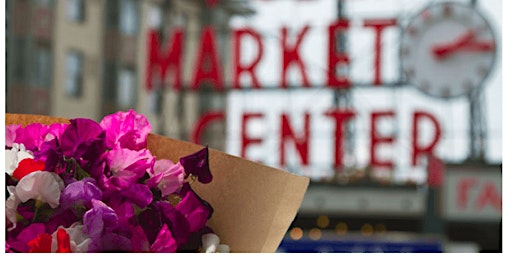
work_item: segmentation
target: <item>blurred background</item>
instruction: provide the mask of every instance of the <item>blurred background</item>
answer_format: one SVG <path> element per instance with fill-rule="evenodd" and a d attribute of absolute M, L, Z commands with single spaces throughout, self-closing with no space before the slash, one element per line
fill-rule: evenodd
<path fill-rule="evenodd" d="M 498 0 L 217 0 L 6 0 L 6 112 L 69 117 L 86 117 L 99 121 L 105 115 L 121 110 L 134 109 L 148 117 L 155 133 L 201 144 L 311 178 L 311 182 L 301 207 L 278 251 L 283 252 L 502 252 L 502 76 L 501 57 L 502 5 Z M 444 48 L 438 56 L 432 51 L 436 48 Z"/>

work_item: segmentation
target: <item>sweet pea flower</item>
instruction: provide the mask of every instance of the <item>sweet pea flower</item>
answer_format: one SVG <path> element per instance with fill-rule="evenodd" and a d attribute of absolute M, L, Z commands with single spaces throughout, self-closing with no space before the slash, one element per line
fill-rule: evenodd
<path fill-rule="evenodd" d="M 155 157 L 146 149 L 136 151 L 125 148 L 117 148 L 109 151 L 107 154 L 107 163 L 112 173 L 112 183 L 120 187 L 126 188 L 133 184 L 147 172 L 149 171 L 155 160 Z"/>
<path fill-rule="evenodd" d="M 164 224 L 160 230 L 156 238 L 154 243 L 152 244 L 150 248 L 152 252 L 161 253 L 169 253 L 176 252 L 177 248 L 177 245 L 172 233 L 169 229 L 167 225 Z"/>
<path fill-rule="evenodd" d="M 104 117 L 100 124 L 102 128 L 106 130 L 106 142 L 108 147 L 112 149 L 119 147 L 135 150 L 139 150 L 146 147 L 146 139 L 152 128 L 146 117 L 132 110 L 127 111 L 129 112 L 118 112 Z"/>
<path fill-rule="evenodd" d="M 21 125 L 17 124 L 11 124 L 5 126 L 5 132 L 6 138 L 5 143 L 7 147 L 12 147 L 13 144 L 16 138 L 16 131 L 22 127 Z"/>
<path fill-rule="evenodd" d="M 17 224 L 17 218 L 16 213 L 17 215 L 17 209 L 20 202 L 19 198 L 16 196 L 15 191 L 15 186 L 7 186 L 7 190 L 9 194 L 9 196 L 5 203 L 5 208 L 7 220 L 9 220 L 13 225 L 12 227 L 8 228 L 8 232 L 16 228 Z"/>
<path fill-rule="evenodd" d="M 46 134 L 45 141 L 48 141 L 54 139 L 60 139 L 62 135 L 69 125 L 70 124 L 62 123 L 54 123 L 48 126 L 48 133 Z"/>
<path fill-rule="evenodd" d="M 27 175 L 20 180 L 16 186 L 15 192 L 17 196 L 21 202 L 25 202 L 31 199 L 39 200 L 48 203 L 52 208 L 56 208 L 59 206 L 59 202 L 61 191 L 64 187 L 64 183 L 57 173 L 42 171 L 36 171 Z"/>
<path fill-rule="evenodd" d="M 200 198 L 192 189 L 188 183 L 184 183 L 178 195 L 182 198 L 180 202 L 176 205 L 176 209 L 186 218 L 190 228 L 190 232 L 196 232 L 206 225 L 207 220 L 210 218 L 213 212 L 213 208 L 205 201 Z"/>
<path fill-rule="evenodd" d="M 201 236 L 202 243 L 202 252 L 209 253 L 229 253 L 230 249 L 229 245 L 225 244 L 220 244 L 220 239 L 216 234 L 212 233 L 207 233 Z"/>
<path fill-rule="evenodd" d="M 12 176 L 13 172 L 17 168 L 19 163 L 23 160 L 27 158 L 33 159 L 34 157 L 33 153 L 25 148 L 24 144 L 13 143 L 11 149 L 7 149 L 5 152 L 5 172 L 10 175 Z"/>
<path fill-rule="evenodd" d="M 24 144 L 27 149 L 31 151 L 38 151 L 39 147 L 45 140 L 46 136 L 48 132 L 48 126 L 39 123 L 28 124 L 26 127 L 21 127 L 16 130 L 16 136 L 14 140 L 15 143 Z"/>
<path fill-rule="evenodd" d="M 46 231 L 44 223 L 32 223 L 21 230 L 17 235 L 9 237 L 7 241 L 9 244 L 11 249 L 15 251 L 25 253 L 30 251 L 31 247 L 28 243 L 33 240 L 37 238 L 40 234 L 44 234 Z"/>
<path fill-rule="evenodd" d="M 156 161 L 152 169 L 149 173 L 150 177 L 146 183 L 150 188 L 157 187 L 161 190 L 162 196 L 166 196 L 175 192 L 181 186 L 184 181 L 184 171 L 183 166 L 179 163 L 175 164 L 171 161 L 166 159 L 161 159 Z"/>
<path fill-rule="evenodd" d="M 66 186 L 62 192 L 60 198 L 60 204 L 63 210 L 73 206 L 78 205 L 83 205 L 88 204 L 94 199 L 101 200 L 102 196 L 102 192 L 96 185 L 96 181 L 91 178 L 85 178 L 79 181 L 73 182 Z"/>
<path fill-rule="evenodd" d="M 104 232 L 108 232 L 112 230 L 118 226 L 118 217 L 114 210 L 101 201 L 99 200 L 93 199 L 91 200 L 92 208 L 87 211 L 84 215 L 83 219 L 84 227 L 84 231 L 87 235 L 93 239 L 99 239 Z"/>
<path fill-rule="evenodd" d="M 90 238 L 83 232 L 84 226 L 79 222 L 75 222 L 69 228 L 60 227 L 51 235 L 52 237 L 51 252 L 58 252 L 59 248 L 59 240 L 63 241 L 68 240 L 69 245 L 69 252 L 78 253 L 83 253 L 87 252 L 88 247 L 91 242 L 91 238 Z M 63 248 L 61 248 L 59 252 L 63 252 Z M 68 239 L 66 239 L 64 233 L 67 235 Z M 59 238 L 59 231 L 60 232 L 60 240 Z"/>
<path fill-rule="evenodd" d="M 37 171 L 41 171 L 45 169 L 45 162 L 41 161 L 38 161 L 31 158 L 26 158 L 19 162 L 17 167 L 12 174 L 12 177 L 16 179 L 16 180 L 20 180 L 24 177 L 32 172 Z"/>
<path fill-rule="evenodd" d="M 186 174 L 185 179 L 190 175 L 196 175 L 200 183 L 208 183 L 212 181 L 212 175 L 209 167 L 208 152 L 208 147 L 204 147 L 204 148 L 190 155 L 180 158 L 180 162 L 184 169 Z"/>

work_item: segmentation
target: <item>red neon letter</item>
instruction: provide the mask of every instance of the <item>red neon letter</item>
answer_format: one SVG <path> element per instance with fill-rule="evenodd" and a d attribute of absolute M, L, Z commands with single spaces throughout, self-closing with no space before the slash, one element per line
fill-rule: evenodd
<path fill-rule="evenodd" d="M 310 28 L 307 24 L 299 34 L 297 41 L 295 45 L 290 47 L 287 43 L 287 37 L 288 31 L 286 27 L 281 28 L 281 44 L 283 51 L 283 62 L 281 78 L 281 88 L 287 88 L 287 73 L 288 67 L 295 62 L 298 66 L 302 76 L 303 82 L 303 87 L 309 87 L 311 86 L 306 74 L 304 64 L 298 52 L 298 50 L 306 33 Z"/>
<path fill-rule="evenodd" d="M 174 69 L 174 83 L 173 88 L 177 90 L 181 89 L 181 59 L 183 31 L 178 28 L 174 32 L 172 38 L 169 42 L 167 48 L 167 54 L 160 52 L 160 42 L 158 34 L 155 30 L 151 30 L 148 32 L 149 40 L 148 55 L 146 71 L 146 90 L 150 91 L 153 89 L 154 77 L 155 73 L 159 75 L 162 83 L 165 81 L 167 71 L 170 67 Z"/>
<path fill-rule="evenodd" d="M 341 19 L 329 25 L 328 32 L 328 43 L 327 47 L 328 53 L 327 76 L 327 86 L 334 88 L 347 88 L 351 85 L 348 76 L 349 75 L 338 75 L 337 71 L 337 67 L 340 65 L 348 66 L 350 62 L 348 55 L 343 51 L 338 51 L 337 46 L 337 34 L 349 28 L 349 21 L 347 20 Z"/>
<path fill-rule="evenodd" d="M 434 148 L 440 140 L 441 136 L 441 130 L 440 125 L 436 118 L 432 115 L 425 112 L 419 111 L 414 113 L 413 121 L 412 142 L 412 166 L 417 166 L 417 158 L 422 154 L 428 155 L 433 154 Z M 425 118 L 430 120 L 434 126 L 435 130 L 434 133 L 434 137 L 430 144 L 422 147 L 421 148 L 418 142 L 418 124 L 420 119 Z"/>
<path fill-rule="evenodd" d="M 233 86 L 236 90 L 241 88 L 240 80 L 242 72 L 248 72 L 252 80 L 252 87 L 257 88 L 255 89 L 261 88 L 261 85 L 257 78 L 255 74 L 255 68 L 261 59 L 263 55 L 263 45 L 261 37 L 258 33 L 251 28 L 236 29 L 233 34 L 234 45 L 233 62 L 234 67 L 233 78 Z M 257 45 L 257 54 L 255 59 L 251 62 L 243 66 L 240 59 L 241 57 L 241 39 L 244 35 L 251 36 L 256 41 Z"/>
<path fill-rule="evenodd" d="M 375 47 L 374 69 L 375 71 L 374 81 L 374 85 L 379 85 L 382 83 L 381 78 L 381 54 L 382 46 L 381 48 L 382 42 L 382 31 L 387 27 L 392 26 L 396 26 L 397 22 L 396 19 L 381 19 L 377 20 L 364 20 L 364 27 L 370 27 L 374 29 L 376 36 L 374 47 Z"/>
<path fill-rule="evenodd" d="M 226 117 L 225 116 L 224 112 L 218 111 L 211 111 L 213 112 L 208 112 L 202 115 L 200 119 L 197 122 L 195 126 L 191 135 L 191 141 L 196 144 L 203 144 L 201 143 L 200 142 L 200 138 L 203 131 L 206 126 L 211 122 L 218 120 L 222 120 Z"/>
<path fill-rule="evenodd" d="M 215 35 L 215 32 L 213 28 L 208 26 L 203 30 L 202 35 L 200 42 L 201 47 L 199 48 L 199 52 L 195 67 L 195 74 L 193 80 L 192 86 L 191 88 L 195 90 L 199 87 L 201 81 L 206 80 L 210 80 L 215 88 L 215 89 L 219 90 L 223 90 L 222 81 L 222 73 L 219 67 L 221 66 L 217 51 Z"/>
<path fill-rule="evenodd" d="M 262 118 L 264 114 L 260 113 L 244 113 L 242 118 L 241 141 L 242 145 L 241 146 L 241 156 L 242 158 L 246 158 L 246 150 L 249 144 L 258 144 L 262 142 L 262 138 L 249 138 L 246 131 L 247 127 L 246 125 L 249 119 L 258 118 Z"/>
<path fill-rule="evenodd" d="M 382 160 L 377 158 L 376 148 L 378 144 L 386 143 L 390 144 L 394 142 L 394 136 L 390 136 L 386 137 L 380 136 L 377 131 L 377 124 L 378 120 L 382 117 L 394 117 L 395 113 L 392 111 L 387 111 L 385 112 L 375 112 L 371 113 L 371 126 L 370 135 L 371 139 L 370 156 L 370 162 L 373 167 L 382 167 L 391 169 L 394 165 L 391 160 Z"/>
<path fill-rule="evenodd" d="M 476 208 L 480 210 L 481 210 L 488 204 L 489 204 L 497 210 L 501 210 L 502 208 L 502 201 L 501 196 L 498 192 L 495 185 L 490 182 L 486 182 L 488 183 L 485 183 L 478 197 L 476 204 Z"/>
<path fill-rule="evenodd" d="M 475 186 L 476 184 L 476 179 L 474 178 L 463 178 L 458 182 L 457 187 L 457 201 L 456 199 L 457 204 L 457 208 L 463 210 L 463 209 L 467 209 L 468 197 L 468 192 L 470 188 Z"/>
<path fill-rule="evenodd" d="M 310 126 L 309 122 L 310 118 L 310 114 L 305 112 L 304 117 L 304 133 L 303 137 L 299 138 L 294 134 L 292 130 L 286 114 L 282 114 L 281 117 L 280 155 L 280 163 L 283 167 L 285 164 L 285 142 L 289 139 L 293 140 L 296 148 L 300 155 L 302 164 L 306 166 L 309 164 L 309 159 L 308 155 L 310 132 Z"/>
<path fill-rule="evenodd" d="M 334 135 L 335 139 L 334 146 L 334 168 L 339 169 L 343 167 L 344 145 L 343 141 L 345 128 L 345 122 L 354 117 L 356 113 L 351 110 L 335 109 L 334 110 L 330 110 L 324 113 L 325 115 L 334 119 L 335 123 Z"/>

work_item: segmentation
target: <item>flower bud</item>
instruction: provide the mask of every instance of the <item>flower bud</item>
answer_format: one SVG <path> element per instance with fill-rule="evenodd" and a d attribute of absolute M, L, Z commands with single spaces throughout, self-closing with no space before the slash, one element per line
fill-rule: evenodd
<path fill-rule="evenodd" d="M 219 245 L 220 241 L 219 237 L 216 234 L 212 233 L 207 233 L 202 236 L 202 244 L 203 250 L 207 253 L 214 253 Z"/>

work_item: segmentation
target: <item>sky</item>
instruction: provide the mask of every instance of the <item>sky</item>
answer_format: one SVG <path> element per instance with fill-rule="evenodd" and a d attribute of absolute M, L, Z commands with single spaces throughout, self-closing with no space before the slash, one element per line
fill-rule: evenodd
<path fill-rule="evenodd" d="M 252 121 L 248 131 L 251 136 L 264 138 L 261 144 L 248 147 L 248 158 L 278 167 L 278 149 L 279 115 L 284 112 L 290 115 L 290 121 L 299 134 L 302 130 L 305 112 L 311 112 L 312 137 L 310 149 L 311 167 L 295 166 L 299 159 L 292 145 L 287 145 L 288 169 L 317 178 L 332 175 L 329 167 L 333 160 L 332 151 L 332 121 L 321 114 L 333 105 L 332 93 L 321 85 L 325 82 L 327 26 L 336 18 L 336 0 L 310 0 L 306 1 L 288 0 L 253 1 L 257 14 L 249 18 L 237 18 L 232 21 L 232 27 L 250 26 L 264 36 L 264 56 L 257 75 L 265 86 L 275 87 L 279 84 L 281 62 L 279 40 L 281 26 L 286 26 L 294 36 L 307 24 L 311 27 L 304 39 L 301 49 L 301 54 L 306 64 L 306 72 L 314 88 L 307 90 L 232 91 L 227 103 L 237 107 L 228 107 L 228 127 L 227 152 L 240 156 L 240 131 L 242 113 L 250 111 L 263 113 L 263 119 Z M 425 179 L 424 169 L 410 166 L 412 117 L 415 111 L 426 110 L 438 119 L 442 126 L 443 138 L 435 152 L 447 162 L 461 162 L 467 158 L 469 151 L 469 105 L 466 99 L 460 97 L 448 100 L 439 99 L 428 96 L 408 84 L 400 89 L 353 88 L 352 93 L 353 107 L 357 113 L 355 120 L 356 133 L 354 137 L 355 153 L 346 157 L 346 164 L 362 168 L 369 162 L 369 116 L 372 111 L 391 109 L 396 112 L 396 120 L 380 123 L 379 129 L 384 133 L 396 133 L 396 142 L 392 145 L 382 147 L 379 152 L 382 158 L 390 159 L 398 165 L 395 174 L 395 180 L 403 180 L 411 177 L 420 181 Z M 352 24 L 347 43 L 351 60 L 350 77 L 355 84 L 370 84 L 373 78 L 373 54 L 374 34 L 361 26 L 364 18 L 396 18 L 402 26 L 416 13 L 428 3 L 437 1 L 415 0 L 345 0 L 346 13 Z M 499 44 L 496 65 L 484 85 L 485 100 L 483 109 L 486 113 L 487 135 L 486 161 L 493 163 L 502 163 L 502 86 L 501 49 Z M 391 83 L 399 81 L 398 43 L 400 38 L 399 27 L 385 30 L 383 37 L 383 54 L 382 77 L 385 82 Z M 498 43 L 501 39 L 502 16 L 501 0 L 486 0 L 477 2 L 478 10 L 488 18 L 496 32 Z M 248 40 L 241 59 L 250 60 L 255 56 L 254 45 Z M 289 81 L 292 87 L 301 85 L 302 80 L 297 69 L 291 69 Z M 422 139 L 428 143 L 433 129 L 425 126 Z"/>

